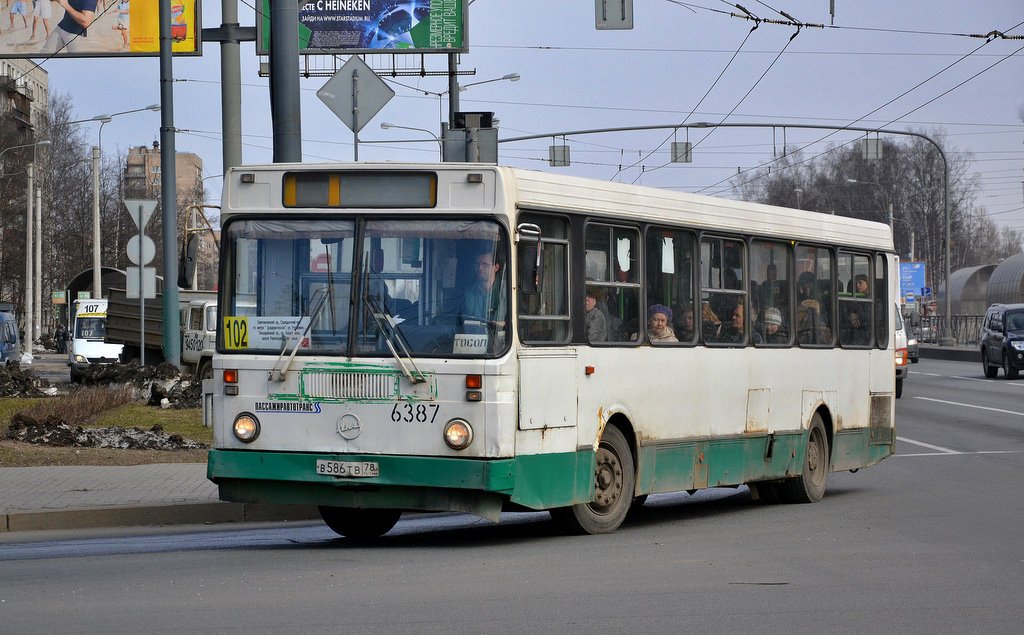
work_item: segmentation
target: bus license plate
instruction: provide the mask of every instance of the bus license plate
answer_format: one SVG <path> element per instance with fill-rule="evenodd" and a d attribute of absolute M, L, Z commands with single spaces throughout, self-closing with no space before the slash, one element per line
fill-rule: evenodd
<path fill-rule="evenodd" d="M 316 465 L 316 474 L 344 477 L 379 477 L 379 464 L 375 462 L 347 462 L 328 460 L 317 460 Z"/>

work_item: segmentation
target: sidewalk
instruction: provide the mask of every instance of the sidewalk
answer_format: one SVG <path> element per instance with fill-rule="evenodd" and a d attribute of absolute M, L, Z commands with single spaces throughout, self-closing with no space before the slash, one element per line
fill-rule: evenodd
<path fill-rule="evenodd" d="M 218 501 L 216 485 L 206 479 L 206 464 L 153 464 L 152 465 L 103 467 L 91 466 L 0 468 L 0 532 L 150 525 L 198 524 L 319 519 L 316 509 L 308 506 L 260 505 Z"/>

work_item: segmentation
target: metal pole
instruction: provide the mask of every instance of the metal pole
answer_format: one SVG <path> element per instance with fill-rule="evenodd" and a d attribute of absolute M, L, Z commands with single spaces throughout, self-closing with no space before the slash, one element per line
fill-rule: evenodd
<path fill-rule="evenodd" d="M 34 292 L 34 322 L 33 337 L 34 341 L 38 341 L 41 335 L 42 297 L 42 240 L 41 217 L 42 213 L 41 188 L 35 187 L 35 226 L 34 267 L 35 271 Z"/>
<path fill-rule="evenodd" d="M 359 112 L 358 103 L 358 78 L 359 74 L 358 69 L 354 69 L 352 75 L 352 92 L 353 114 L 353 126 L 352 126 L 354 138 L 353 148 L 354 150 L 354 161 L 358 161 L 358 140 L 359 120 L 358 116 Z"/>
<path fill-rule="evenodd" d="M 100 210 L 100 166 L 101 150 L 99 146 L 94 146 L 92 150 L 93 190 L 93 207 L 92 212 L 93 234 L 93 298 L 98 299 L 102 297 L 101 280 Z"/>
<path fill-rule="evenodd" d="M 146 297 L 144 279 L 145 263 L 143 259 L 143 244 L 145 235 L 143 224 L 143 212 L 142 205 L 138 205 L 137 210 L 137 226 L 139 227 L 138 244 L 138 277 L 140 313 L 140 365 L 145 367 L 145 351 L 146 345 L 145 330 L 145 301 Z"/>
<path fill-rule="evenodd" d="M 163 356 L 166 361 L 180 368 L 180 321 L 178 288 L 176 284 L 178 265 L 177 250 L 176 157 L 173 112 L 173 81 L 170 9 L 171 0 L 160 0 L 160 75 L 161 97 L 161 189 L 163 261 L 166 284 L 163 291 L 162 314 Z"/>
<path fill-rule="evenodd" d="M 24 298 L 24 325 L 23 352 L 32 355 L 33 329 L 33 259 L 32 255 L 33 235 L 33 211 L 34 207 L 33 194 L 33 164 L 29 162 L 27 170 L 27 185 L 26 196 L 27 200 L 26 219 L 25 281 Z"/>
<path fill-rule="evenodd" d="M 458 69 L 458 53 L 448 53 L 448 63 L 449 85 L 448 91 L 449 97 L 449 117 L 448 124 L 450 130 L 455 123 L 455 113 L 460 109 L 459 98 Z"/>
<path fill-rule="evenodd" d="M 241 165 L 242 159 L 241 107 L 240 48 L 239 40 L 230 41 L 226 40 L 221 42 L 221 73 L 222 121 L 223 137 L 222 141 L 223 173 L 227 172 L 228 168 Z M 221 18 L 222 26 L 238 27 L 238 0 L 222 0 Z"/>
<path fill-rule="evenodd" d="M 287 162 L 302 162 L 301 139 L 301 117 L 299 92 L 298 0 L 273 0 L 271 7 L 270 87 L 273 125 L 273 159 L 274 163 Z"/>

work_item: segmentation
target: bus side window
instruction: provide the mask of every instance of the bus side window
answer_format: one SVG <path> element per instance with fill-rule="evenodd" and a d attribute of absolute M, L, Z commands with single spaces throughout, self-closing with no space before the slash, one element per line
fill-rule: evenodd
<path fill-rule="evenodd" d="M 646 298 L 645 305 L 649 307 L 659 305 L 670 308 L 672 320 L 669 326 L 676 340 L 682 343 L 691 343 L 695 341 L 696 316 L 694 310 L 694 265 L 695 237 L 691 232 L 651 227 L 647 231 L 645 258 L 646 262 Z M 667 339 L 657 342 L 661 344 L 672 341 Z"/>

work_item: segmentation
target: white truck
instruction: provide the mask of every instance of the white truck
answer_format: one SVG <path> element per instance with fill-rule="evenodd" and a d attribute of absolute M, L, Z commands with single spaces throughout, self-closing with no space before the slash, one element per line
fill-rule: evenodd
<path fill-rule="evenodd" d="M 181 351 L 181 361 L 183 365 L 187 365 L 192 368 L 196 378 L 200 380 L 212 377 L 212 359 L 216 348 L 217 304 L 216 300 L 191 300 L 182 310 L 181 324 L 183 329 Z"/>
<path fill-rule="evenodd" d="M 71 323 L 68 344 L 69 365 L 72 382 L 79 383 L 82 378 L 82 371 L 91 364 L 108 364 L 117 361 L 122 351 L 122 345 L 105 342 L 108 303 L 107 299 L 78 299 L 72 304 Z"/>

